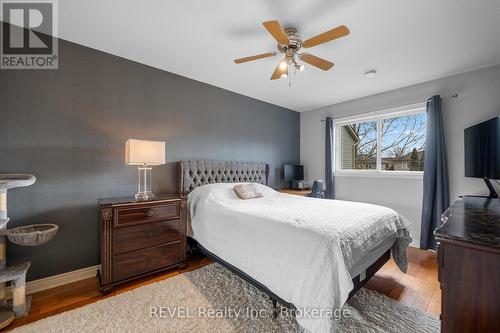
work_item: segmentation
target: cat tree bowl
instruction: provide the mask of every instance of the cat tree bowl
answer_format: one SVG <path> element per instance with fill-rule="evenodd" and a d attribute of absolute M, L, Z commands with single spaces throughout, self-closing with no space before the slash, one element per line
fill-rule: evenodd
<path fill-rule="evenodd" d="M 59 228 L 57 224 L 35 224 L 33 225 L 29 225 L 8 229 L 5 233 L 10 242 L 18 245 L 25 246 L 38 246 L 43 244 L 49 241 L 56 235 Z"/>

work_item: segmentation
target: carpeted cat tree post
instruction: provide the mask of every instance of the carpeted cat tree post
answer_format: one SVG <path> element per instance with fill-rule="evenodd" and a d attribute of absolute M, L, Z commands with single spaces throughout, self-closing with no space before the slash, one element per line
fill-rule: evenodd
<path fill-rule="evenodd" d="M 8 325 L 17 317 L 23 316 L 28 313 L 31 301 L 31 297 L 26 298 L 26 273 L 30 266 L 30 262 L 25 262 L 20 264 L 9 266 L 6 265 L 6 242 L 7 238 L 12 242 L 19 245 L 28 246 L 34 246 L 43 244 L 53 238 L 57 232 L 59 226 L 52 224 L 43 224 L 23 226 L 7 230 L 7 225 L 9 221 L 7 214 L 7 190 L 19 187 L 31 186 L 37 180 L 33 175 L 11 174 L 0 174 L 0 330 Z M 6 283 L 9 282 L 12 288 L 12 302 L 8 301 Z"/>

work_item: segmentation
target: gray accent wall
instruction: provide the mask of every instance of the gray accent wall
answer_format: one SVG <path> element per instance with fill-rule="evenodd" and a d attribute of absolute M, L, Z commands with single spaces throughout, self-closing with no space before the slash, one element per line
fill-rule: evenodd
<path fill-rule="evenodd" d="M 305 178 L 309 181 L 319 178 L 324 179 L 325 124 L 319 121 L 327 116 L 340 117 L 418 102 L 437 94 L 446 97 L 456 92 L 460 96 L 456 99 L 443 101 L 443 118 L 449 170 L 450 196 L 452 201 L 465 194 L 486 195 L 488 191 L 481 179 L 464 177 L 464 128 L 500 115 L 500 65 L 478 70 L 366 97 L 301 113 L 301 163 L 305 165 Z M 336 195 L 338 199 L 366 202 L 383 205 L 394 209 L 409 219 L 412 224 L 411 231 L 415 244 L 419 244 L 422 197 L 422 179 L 348 177 L 342 176 L 335 179 Z M 372 84 L 376 84 L 376 76 Z"/>
<path fill-rule="evenodd" d="M 167 165 L 154 167 L 154 191 L 159 192 L 176 192 L 178 188 L 177 171 L 173 162 L 183 159 L 215 159 L 268 162 L 271 166 L 270 186 L 280 186 L 280 171 L 284 163 L 299 163 L 300 117 L 299 113 L 95 50 L 64 41 L 59 41 L 59 70 L 0 70 L 0 173 L 32 173 L 39 179 L 33 186 L 9 191 L 8 198 L 9 228 L 25 224 L 51 222 L 60 225 L 59 234 L 51 242 L 39 247 L 22 247 L 8 243 L 7 258 L 9 263 L 31 260 L 32 266 L 28 274 L 28 281 L 99 264 L 99 227 L 97 197 L 133 195 L 136 191 L 137 171 L 134 166 L 124 166 L 124 147 L 127 138 L 166 140 Z"/>

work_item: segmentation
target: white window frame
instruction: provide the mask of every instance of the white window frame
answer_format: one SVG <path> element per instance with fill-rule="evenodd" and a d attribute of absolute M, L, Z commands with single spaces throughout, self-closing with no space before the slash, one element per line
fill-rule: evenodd
<path fill-rule="evenodd" d="M 334 136 L 335 140 L 334 147 L 334 168 L 335 176 L 346 177 L 364 177 L 387 178 L 396 178 L 423 179 L 423 171 L 388 171 L 382 170 L 381 141 L 381 128 L 382 120 L 389 118 L 421 114 L 426 112 L 426 102 L 399 107 L 369 112 L 359 115 L 340 118 L 334 120 Z M 366 170 L 353 170 L 351 169 L 345 170 L 341 168 L 341 133 L 340 128 L 345 125 L 355 123 L 364 122 L 377 121 L 377 139 L 376 143 L 377 149 L 377 154 L 376 169 Z"/>

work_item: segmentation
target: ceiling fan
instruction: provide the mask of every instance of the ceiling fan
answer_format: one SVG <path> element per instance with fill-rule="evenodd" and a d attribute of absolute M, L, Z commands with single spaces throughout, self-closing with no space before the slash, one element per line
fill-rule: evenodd
<path fill-rule="evenodd" d="M 304 65 L 298 63 L 298 59 L 311 65 L 326 71 L 333 67 L 334 63 L 308 53 L 299 53 L 300 48 L 310 48 L 345 36 L 350 33 L 348 28 L 344 25 L 339 26 L 330 30 L 308 39 L 304 40 L 297 34 L 297 30 L 293 27 L 284 28 L 277 20 L 263 22 L 263 25 L 277 42 L 277 48 L 280 53 L 284 54 L 284 58 L 279 63 L 271 76 L 271 80 L 275 80 L 285 76 L 289 78 L 297 70 L 302 72 Z M 279 52 L 269 52 L 253 56 L 236 59 L 233 61 L 237 64 L 274 56 Z"/>

